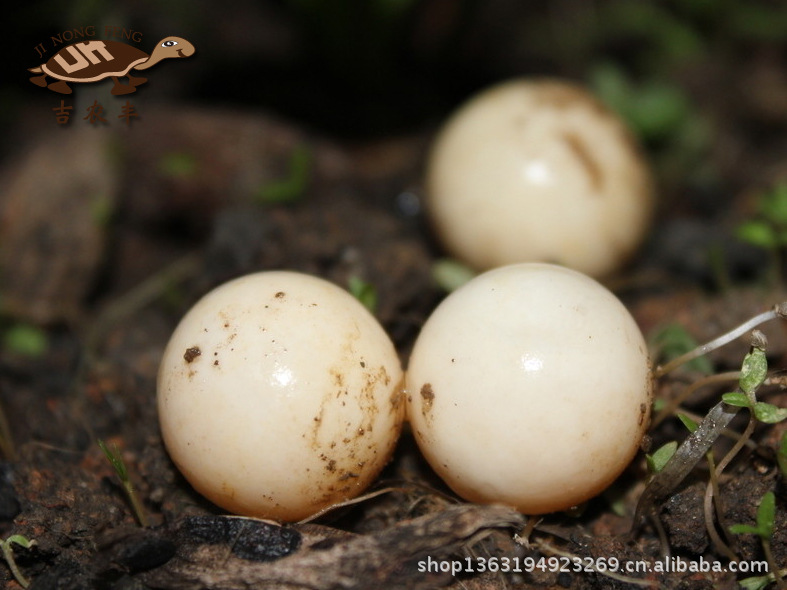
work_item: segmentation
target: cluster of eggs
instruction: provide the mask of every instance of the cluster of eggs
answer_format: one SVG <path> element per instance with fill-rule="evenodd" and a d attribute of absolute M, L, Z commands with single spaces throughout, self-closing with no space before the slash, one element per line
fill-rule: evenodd
<path fill-rule="evenodd" d="M 405 419 L 409 421 L 418 445 L 434 470 L 456 493 L 469 501 L 506 504 L 532 515 L 566 509 L 597 495 L 621 473 L 635 454 L 648 423 L 651 403 L 651 374 L 644 339 L 624 305 L 594 278 L 612 272 L 632 253 L 644 233 L 651 207 L 648 174 L 622 124 L 584 91 L 560 82 L 514 82 L 489 90 L 462 107 L 439 134 L 429 161 L 427 183 L 431 217 L 449 252 L 478 269 L 489 269 L 446 297 L 423 325 L 404 372 L 392 341 L 370 312 L 349 293 L 324 279 L 288 271 L 261 272 L 236 279 L 209 292 L 181 320 L 164 352 L 158 379 L 158 408 L 164 442 L 173 460 L 194 488 L 220 507 L 241 514 L 294 522 L 363 492 L 390 459 Z"/>

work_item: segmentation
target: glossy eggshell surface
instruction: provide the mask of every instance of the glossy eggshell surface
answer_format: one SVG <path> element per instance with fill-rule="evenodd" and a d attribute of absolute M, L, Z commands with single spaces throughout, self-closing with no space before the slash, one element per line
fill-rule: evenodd
<path fill-rule="evenodd" d="M 414 346 L 407 373 L 408 416 L 419 447 L 437 474 L 459 495 L 473 502 L 508 504 L 529 515 L 567 509 L 599 494 L 618 476 L 634 457 L 649 421 L 651 402 L 651 378 L 646 346 L 640 330 L 621 302 L 599 283 L 575 271 L 547 264 L 532 263 L 507 266 L 484 273 L 448 296 L 427 320 Z"/>
<path fill-rule="evenodd" d="M 470 99 L 451 116 L 437 136 L 431 149 L 426 172 L 427 207 L 438 235 L 450 255 L 479 270 L 520 262 L 540 261 L 562 264 L 596 277 L 612 273 L 629 259 L 646 234 L 652 211 L 652 180 L 650 171 L 631 135 L 618 118 L 580 86 L 551 80 L 514 80 L 491 88 Z"/>
<path fill-rule="evenodd" d="M 165 350 L 158 377 L 158 408 L 163 438 L 172 459 L 194 488 L 214 503 L 234 513 L 290 521 L 305 518 L 326 507 L 361 493 L 389 460 L 399 434 L 404 413 L 401 365 L 390 339 L 372 315 L 349 293 L 325 280 L 293 272 L 273 271 L 245 276 L 218 287 L 199 301 L 180 322 Z"/>

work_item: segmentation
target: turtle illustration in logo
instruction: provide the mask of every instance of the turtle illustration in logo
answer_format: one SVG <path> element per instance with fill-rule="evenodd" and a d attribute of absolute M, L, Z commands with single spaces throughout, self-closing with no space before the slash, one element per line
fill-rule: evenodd
<path fill-rule="evenodd" d="M 110 78 L 115 82 L 111 92 L 114 96 L 136 92 L 136 87 L 146 82 L 148 78 L 131 76 L 130 70 L 146 70 L 165 58 L 177 58 L 191 56 L 195 51 L 194 46 L 185 39 L 173 36 L 161 40 L 150 55 L 126 43 L 115 41 L 95 40 L 73 44 L 62 48 L 46 62 L 37 67 L 28 69 L 31 73 L 40 74 L 29 79 L 39 87 L 46 87 L 55 92 L 63 94 L 70 94 L 72 90 L 68 83 L 90 83 Z M 127 84 L 120 83 L 123 76 L 128 80 Z M 55 82 L 47 83 L 47 77 L 53 78 Z"/>

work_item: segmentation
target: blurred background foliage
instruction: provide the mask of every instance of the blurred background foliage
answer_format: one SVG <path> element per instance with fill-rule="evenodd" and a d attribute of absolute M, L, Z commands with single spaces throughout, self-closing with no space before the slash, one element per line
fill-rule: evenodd
<path fill-rule="evenodd" d="M 657 3 L 639 0 L 489 0 L 255 0 L 240 0 L 231 4 L 184 0 L 108 2 L 104 0 L 48 1 L 19 4 L 13 10 L 14 34 L 22 36 L 15 66 L 18 81 L 20 68 L 36 66 L 35 45 L 63 29 L 88 25 L 121 25 L 144 33 L 143 49 L 165 34 L 180 34 L 194 40 L 200 56 L 186 74 L 173 67 L 171 75 L 188 75 L 191 86 L 182 93 L 210 100 L 274 107 L 300 119 L 346 133 L 366 134 L 414 125 L 482 85 L 510 75 L 555 74 L 589 79 L 651 139 L 658 139 L 686 118 L 692 107 L 680 84 L 683 73 L 708 62 L 720 63 L 762 46 L 781 47 L 787 40 L 787 5 L 780 1 L 710 0 L 665 0 Z"/>
<path fill-rule="evenodd" d="M 787 116 L 781 108 L 787 93 L 787 4 L 777 0 L 534 0 L 331 0 L 239 0 L 230 4 L 196 0 L 128 0 L 124 2 L 51 0 L 17 5 L 11 12 L 17 50 L 4 66 L 13 69 L 0 92 L 0 126 L 10 129 L 25 105 L 48 97 L 25 79 L 25 69 L 39 64 L 34 47 L 59 31 L 87 25 L 118 25 L 144 33 L 139 46 L 145 50 L 165 35 L 176 34 L 189 38 L 198 48 L 195 58 L 167 68 L 144 92 L 152 101 L 159 97 L 223 106 L 269 110 L 325 134 L 354 139 L 418 132 L 436 125 L 457 103 L 484 86 L 511 76 L 564 76 L 587 84 L 626 119 L 651 153 L 664 182 L 687 181 L 700 185 L 718 183 L 719 171 L 709 154 L 718 147 L 719 126 L 744 125 L 761 140 L 771 137 L 773 128 L 787 128 Z"/>

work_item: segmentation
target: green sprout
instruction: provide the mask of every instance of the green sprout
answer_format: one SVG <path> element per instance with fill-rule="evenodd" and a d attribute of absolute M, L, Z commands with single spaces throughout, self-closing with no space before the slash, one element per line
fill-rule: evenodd
<path fill-rule="evenodd" d="M 305 192 L 311 175 L 312 167 L 312 153 L 306 145 L 296 146 L 290 157 L 288 176 L 281 180 L 268 183 L 259 188 L 255 196 L 255 200 L 260 203 L 269 205 L 294 203 L 301 199 Z"/>
<path fill-rule="evenodd" d="M 618 66 L 608 62 L 597 65 L 593 70 L 591 76 L 591 84 L 601 99 L 611 108 L 621 115 L 643 141 L 658 141 L 677 133 L 685 126 L 694 114 L 685 91 L 675 84 L 652 79 L 640 84 L 634 84 Z"/>
<path fill-rule="evenodd" d="M 774 424 L 782 421 L 787 418 L 787 409 L 778 407 L 764 402 L 751 402 L 746 394 L 738 392 L 725 393 L 722 397 L 723 401 L 729 405 L 740 407 L 745 407 L 751 410 L 758 421 L 769 424 Z"/>
<path fill-rule="evenodd" d="M 635 515 L 635 527 L 647 516 L 655 518 L 655 501 L 665 497 L 680 484 L 703 457 L 707 459 L 710 469 L 710 477 L 704 497 L 704 514 L 707 531 L 714 545 L 731 560 L 737 560 L 735 553 L 719 536 L 714 521 L 714 504 L 718 525 L 725 531 L 718 483 L 725 468 L 748 442 L 757 422 L 774 423 L 787 419 L 787 410 L 756 400 L 756 390 L 766 382 L 768 367 L 766 355 L 767 340 L 762 332 L 753 328 L 762 323 L 778 318 L 784 319 L 787 308 L 783 303 L 754 317 L 712 341 L 681 355 L 653 371 L 658 377 L 729 342 L 746 331 L 751 330 L 751 349 L 743 360 L 740 372 L 722 375 L 726 380 L 733 374 L 738 380 L 738 390 L 723 395 L 721 399 L 698 424 L 691 418 L 677 415 L 690 431 L 689 437 L 678 446 L 669 443 L 657 451 L 648 461 L 654 473 L 640 498 Z M 724 457 L 716 465 L 711 450 L 714 443 L 737 414 L 741 406 L 749 409 L 749 422 L 744 431 Z"/>
<path fill-rule="evenodd" d="M 163 155 L 158 163 L 158 169 L 164 176 L 174 179 L 188 179 L 193 177 L 197 170 L 197 159 L 193 154 L 185 152 L 171 152 Z"/>
<path fill-rule="evenodd" d="M 30 358 L 38 358 L 44 355 L 47 351 L 49 347 L 49 341 L 46 332 L 34 326 L 22 323 L 16 323 L 7 328 L 2 335 L 2 348 L 10 353 Z"/>
<path fill-rule="evenodd" d="M 776 507 L 775 496 L 773 492 L 769 491 L 762 498 L 758 507 L 756 515 L 756 525 L 740 524 L 734 524 L 729 527 L 730 532 L 737 535 L 744 534 L 752 534 L 757 535 L 760 539 L 765 556 L 778 587 L 781 589 L 785 588 L 784 582 L 774 559 L 771 547 L 771 541 L 774 531 L 774 527 Z"/>
<path fill-rule="evenodd" d="M 742 223 L 736 230 L 736 235 L 740 240 L 769 252 L 771 257 L 771 279 L 776 286 L 780 283 L 783 259 L 782 258 L 783 249 L 787 246 L 787 182 L 782 182 L 760 196 L 755 217 Z"/>
<path fill-rule="evenodd" d="M 678 418 L 684 425 L 691 434 L 696 431 L 698 427 L 698 423 L 688 416 L 684 414 L 678 414 Z"/>
<path fill-rule="evenodd" d="M 776 581 L 776 577 L 773 572 L 763 576 L 754 576 L 739 580 L 738 585 L 744 590 L 763 590 L 772 583 Z"/>
<path fill-rule="evenodd" d="M 661 472 L 676 452 L 678 447 L 677 441 L 672 441 L 663 445 L 653 453 L 645 455 L 647 464 L 650 471 L 654 474 Z M 684 414 L 678 414 L 677 416 L 691 434 L 698 428 L 698 424 L 692 419 Z M 712 454 L 709 452 L 710 459 L 712 462 Z"/>
<path fill-rule="evenodd" d="M 711 479 L 706 489 L 704 505 L 706 528 L 715 545 L 731 558 L 735 556 L 731 548 L 722 541 L 713 524 L 713 497 L 716 497 L 716 513 L 719 524 L 723 524 L 723 511 L 720 506 L 720 496 L 718 484 L 723 471 L 751 437 L 758 421 L 772 424 L 787 418 L 787 411 L 772 405 L 756 401 L 756 391 L 766 381 L 768 368 L 766 353 L 767 341 L 764 335 L 758 330 L 753 330 L 751 348 L 742 362 L 739 380 L 739 391 L 722 394 L 722 403 L 731 408 L 745 407 L 749 409 L 749 422 L 742 435 L 731 449 L 715 467 L 711 455 L 707 455 L 711 469 Z"/>
<path fill-rule="evenodd" d="M 654 453 L 646 455 L 647 464 L 652 473 L 659 473 L 669 461 L 675 453 L 678 447 L 678 443 L 675 440 L 667 443 L 655 451 Z"/>
<path fill-rule="evenodd" d="M 378 302 L 378 296 L 377 291 L 373 285 L 354 275 L 348 278 L 348 288 L 351 294 L 363 304 L 370 312 L 374 313 L 377 308 Z"/>
<path fill-rule="evenodd" d="M 765 541 L 769 541 L 772 536 L 774 531 L 775 509 L 775 493 L 768 491 L 762 498 L 758 507 L 756 518 L 756 525 L 739 524 L 731 525 L 729 530 L 734 534 L 755 534 Z"/>
<path fill-rule="evenodd" d="M 16 544 L 26 549 L 33 547 L 37 543 L 33 540 L 29 540 L 22 535 L 13 535 L 0 542 L 0 548 L 12 574 L 17 582 L 24 588 L 29 588 L 30 582 L 24 576 L 19 569 L 14 558 L 12 545 Z"/>
<path fill-rule="evenodd" d="M 632 130 L 649 149 L 655 165 L 661 175 L 673 179 L 690 174 L 699 179 L 710 178 L 714 175 L 707 158 L 711 143 L 712 135 L 711 127 L 707 119 L 692 102 L 687 92 L 677 83 L 655 72 L 643 80 L 636 80 L 617 65 L 610 62 L 602 62 L 591 68 L 590 85 L 598 97 L 611 109 L 619 114 Z"/>
<path fill-rule="evenodd" d="M 126 465 L 121 456 L 117 446 L 113 446 L 112 450 L 109 449 L 103 440 L 99 439 L 97 443 L 113 467 L 121 482 L 137 519 L 142 527 L 148 527 L 147 517 L 130 479 Z"/>
<path fill-rule="evenodd" d="M 721 539 L 712 523 L 713 523 L 712 498 L 716 497 L 716 514 L 719 521 L 723 521 L 723 511 L 720 505 L 720 500 L 721 496 L 714 455 L 712 449 L 708 449 L 706 453 L 706 458 L 709 468 L 709 481 L 706 489 L 703 510 L 707 530 L 711 539 L 716 546 L 722 548 L 722 551 L 732 554 L 732 551 Z M 691 434 L 698 430 L 699 424 L 691 418 L 683 414 L 678 414 L 678 417 Z"/>
<path fill-rule="evenodd" d="M 749 409 L 756 420 L 769 424 L 774 424 L 787 419 L 787 410 L 767 403 L 756 401 L 754 394 L 766 379 L 767 373 L 767 360 L 763 348 L 753 347 L 751 351 L 747 354 L 743 362 L 739 384 L 741 391 L 722 394 L 722 400 L 729 405 L 737 407 L 744 407 Z"/>

